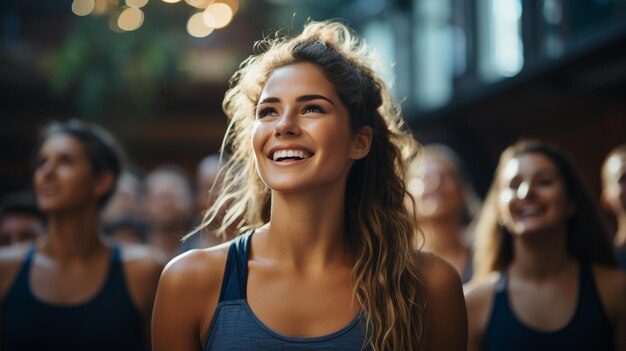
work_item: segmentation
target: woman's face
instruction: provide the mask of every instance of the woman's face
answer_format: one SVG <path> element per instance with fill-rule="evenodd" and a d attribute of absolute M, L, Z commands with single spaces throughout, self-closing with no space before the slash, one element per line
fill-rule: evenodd
<path fill-rule="evenodd" d="M 464 205 L 464 196 L 461 184 L 459 183 L 457 171 L 449 163 L 439 159 L 430 157 L 426 157 L 420 162 L 417 175 L 410 181 L 408 186 L 411 193 L 415 198 L 418 216 L 423 220 L 434 219 L 450 219 L 459 218 Z"/>
<path fill-rule="evenodd" d="M 34 183 L 39 207 L 43 212 L 48 213 L 75 209 L 90 205 L 96 205 L 98 198 L 104 194 L 94 174 L 89 160 L 80 141 L 73 137 L 65 134 L 54 134 L 47 138 L 40 149 L 36 169 L 34 175 Z"/>
<path fill-rule="evenodd" d="M 499 187 L 498 210 L 500 221 L 514 235 L 520 235 L 565 230 L 567 217 L 573 212 L 574 208 L 569 202 L 565 185 L 559 171 L 554 163 L 547 157 L 540 153 L 535 152 L 520 155 L 508 161 L 501 174 Z"/>
<path fill-rule="evenodd" d="M 270 77 L 263 88 L 256 110 L 256 116 L 253 129 L 253 145 L 257 170 L 264 183 L 274 191 L 285 192 L 303 191 L 338 185 L 344 186 L 353 161 L 366 155 L 359 152 L 349 126 L 349 113 L 340 100 L 332 83 L 326 79 L 322 70 L 311 63 L 296 63 L 277 69 Z"/>

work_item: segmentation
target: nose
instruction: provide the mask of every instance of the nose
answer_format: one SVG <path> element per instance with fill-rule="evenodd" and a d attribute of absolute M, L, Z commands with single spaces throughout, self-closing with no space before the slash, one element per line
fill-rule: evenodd
<path fill-rule="evenodd" d="M 519 186 L 516 193 L 518 199 L 526 199 L 529 195 L 531 191 L 531 184 L 530 186 L 529 182 L 522 182 Z"/>
<path fill-rule="evenodd" d="M 274 131 L 274 136 L 295 136 L 300 135 L 301 131 L 298 122 L 298 118 L 297 114 L 291 113 L 288 108 L 279 118 L 276 123 Z"/>
<path fill-rule="evenodd" d="M 430 192 L 435 191 L 440 187 L 442 182 L 442 178 L 441 175 L 437 174 L 426 174 L 423 179 L 425 192 Z"/>
<path fill-rule="evenodd" d="M 35 173 L 41 177 L 46 178 L 50 176 L 53 172 L 54 168 L 54 164 L 55 163 L 50 160 L 48 160 L 38 166 Z"/>

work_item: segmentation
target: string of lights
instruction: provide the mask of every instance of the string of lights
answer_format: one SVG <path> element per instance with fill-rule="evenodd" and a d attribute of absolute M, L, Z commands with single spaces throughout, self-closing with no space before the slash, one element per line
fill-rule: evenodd
<path fill-rule="evenodd" d="M 141 9 L 146 6 L 150 0 L 74 0 L 71 7 L 73 13 L 78 16 L 99 15 L 105 15 L 109 16 L 109 25 L 110 29 L 116 32 L 127 32 L 137 30 L 142 26 L 144 19 L 144 13 Z M 185 3 L 195 9 L 194 13 L 188 19 L 186 28 L 189 35 L 200 38 L 205 37 L 212 33 L 216 29 L 220 29 L 226 27 L 232 20 L 239 7 L 239 0 L 184 0 Z M 183 2 L 182 0 L 160 0 L 166 3 L 176 3 Z"/>

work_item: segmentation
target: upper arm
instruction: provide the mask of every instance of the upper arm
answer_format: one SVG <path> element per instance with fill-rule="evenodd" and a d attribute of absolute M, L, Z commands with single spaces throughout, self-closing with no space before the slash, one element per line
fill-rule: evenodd
<path fill-rule="evenodd" d="M 221 282 L 221 278 L 224 265 L 219 257 L 211 259 L 207 253 L 194 250 L 171 261 L 164 269 L 159 281 L 153 312 L 152 325 L 152 343 L 154 351 L 179 350 L 200 350 L 203 337 L 208 326 L 206 320 L 210 321 L 217 304 Z"/>
<path fill-rule="evenodd" d="M 457 272 L 448 263 L 434 255 L 423 255 L 422 274 L 427 302 L 427 320 L 429 324 L 427 337 L 428 349 L 435 351 L 465 351 L 467 347 L 467 314 L 461 282 Z"/>

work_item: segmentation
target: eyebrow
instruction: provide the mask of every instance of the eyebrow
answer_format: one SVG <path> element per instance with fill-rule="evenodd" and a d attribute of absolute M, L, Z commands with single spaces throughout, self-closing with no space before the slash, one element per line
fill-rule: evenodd
<path fill-rule="evenodd" d="M 322 95 L 318 95 L 312 94 L 314 95 L 305 95 L 297 97 L 296 100 L 298 102 L 303 102 L 315 100 L 320 99 L 324 100 L 328 102 L 332 105 L 335 106 L 335 104 L 328 98 Z M 276 97 L 267 97 L 259 102 L 258 104 L 269 103 L 275 103 L 280 102 L 280 99 Z"/>

